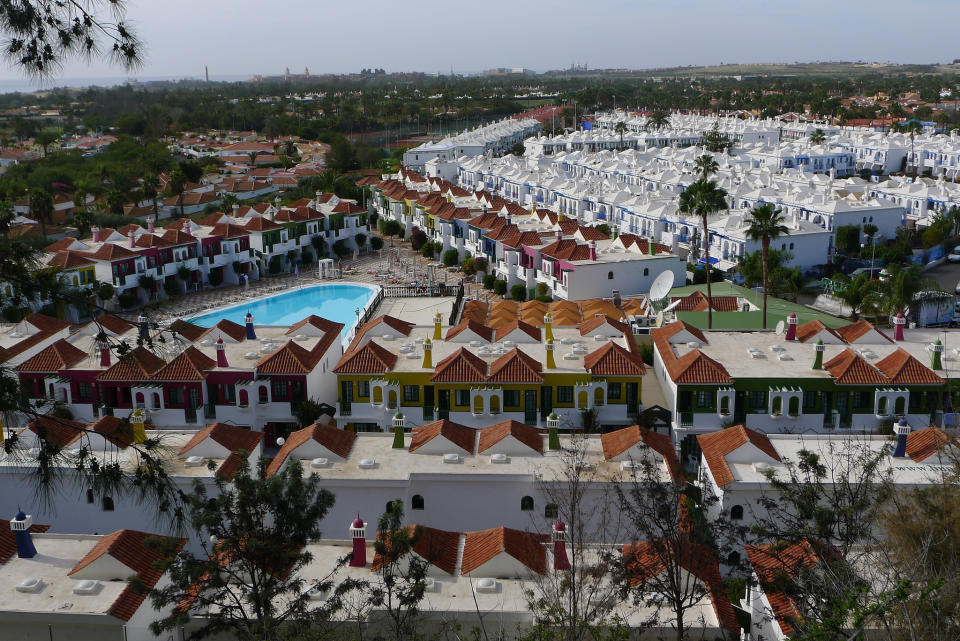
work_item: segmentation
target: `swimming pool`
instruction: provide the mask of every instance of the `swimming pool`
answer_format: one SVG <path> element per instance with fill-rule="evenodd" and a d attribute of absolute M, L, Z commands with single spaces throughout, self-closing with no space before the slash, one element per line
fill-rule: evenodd
<path fill-rule="evenodd" d="M 377 291 L 377 287 L 358 284 L 325 284 L 306 287 L 220 309 L 186 319 L 202 327 L 211 327 L 222 319 L 227 319 L 242 325 L 248 311 L 252 314 L 256 325 L 291 325 L 313 314 L 345 325 L 340 338 L 346 336 L 357 320 L 355 311 L 358 307 L 362 314 L 367 304 L 373 300 Z"/>

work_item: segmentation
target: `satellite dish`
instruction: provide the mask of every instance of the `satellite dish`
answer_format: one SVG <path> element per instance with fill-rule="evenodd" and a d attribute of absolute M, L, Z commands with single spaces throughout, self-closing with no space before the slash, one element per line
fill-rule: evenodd
<path fill-rule="evenodd" d="M 785 325 L 783 320 L 781 320 L 777 323 L 775 331 L 777 335 L 781 335 L 784 333 L 784 329 Z"/>
<path fill-rule="evenodd" d="M 663 299 L 668 295 L 674 284 L 674 274 L 669 271 L 665 271 L 658 275 L 652 284 L 650 289 L 649 296 L 651 301 L 658 301 Z"/>

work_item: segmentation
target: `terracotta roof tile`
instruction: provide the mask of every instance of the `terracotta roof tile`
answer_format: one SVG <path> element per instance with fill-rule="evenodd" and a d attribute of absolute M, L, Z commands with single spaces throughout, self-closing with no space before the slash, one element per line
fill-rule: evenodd
<path fill-rule="evenodd" d="M 70 323 L 65 321 L 38 313 L 31 313 L 22 320 L 35 327 L 42 333 L 54 333 L 70 327 Z"/>
<path fill-rule="evenodd" d="M 604 346 L 584 356 L 584 368 L 594 375 L 617 376 L 642 376 L 646 371 L 643 361 L 639 356 L 609 340 Z"/>
<path fill-rule="evenodd" d="M 950 442 L 950 438 L 941 430 L 935 426 L 930 427 L 910 432 L 907 437 L 906 454 L 916 462 L 921 462 L 940 451 L 945 446 Z"/>
<path fill-rule="evenodd" d="M 189 442 L 179 451 L 178 456 L 185 456 L 195 447 L 208 438 L 212 440 L 231 452 L 243 451 L 250 453 L 255 452 L 263 437 L 263 433 L 218 422 L 196 432 Z"/>
<path fill-rule="evenodd" d="M 544 454 L 543 435 L 541 429 L 513 420 L 507 420 L 481 429 L 476 453 L 482 453 L 489 449 L 509 436 L 513 436 L 517 440 L 540 454 Z"/>
<path fill-rule="evenodd" d="M 86 423 L 45 415 L 31 420 L 25 429 L 30 431 L 45 439 L 50 444 L 61 448 L 66 447 L 77 441 L 86 429 Z"/>
<path fill-rule="evenodd" d="M 786 547 L 745 545 L 745 550 L 756 575 L 764 589 L 765 594 L 780 628 L 784 635 L 790 635 L 794 630 L 794 626 L 800 615 L 793 598 L 784 592 L 773 588 L 772 584 L 781 583 L 781 578 L 796 578 L 802 570 L 812 568 L 819 564 L 821 560 L 808 541 L 804 540 Z"/>
<path fill-rule="evenodd" d="M 104 313 L 97 316 L 92 322 L 98 324 L 110 332 L 116 335 L 121 335 L 133 328 L 134 324 L 112 314 Z"/>
<path fill-rule="evenodd" d="M 410 525 L 408 529 L 409 534 L 417 537 L 413 549 L 415 553 L 430 564 L 451 575 L 455 574 L 456 570 L 460 536 L 459 532 L 448 531 L 422 526 Z M 383 559 L 380 554 L 376 554 L 371 567 L 371 571 L 376 571 L 383 566 Z M 390 544 L 389 540 L 384 543 L 388 549 Z"/>
<path fill-rule="evenodd" d="M 837 328 L 834 331 L 841 336 L 844 341 L 850 343 L 854 343 L 860 338 L 872 330 L 875 331 L 889 342 L 893 342 L 891 339 L 877 329 L 865 319 L 860 320 L 845 326 Z"/>
<path fill-rule="evenodd" d="M 283 374 L 308 374 L 316 367 L 318 356 L 293 342 L 289 340 L 285 345 L 271 354 L 264 356 L 257 364 L 257 374 L 272 374 L 276 375 Z"/>
<path fill-rule="evenodd" d="M 487 363 L 482 359 L 463 347 L 461 347 L 434 365 L 434 372 L 430 378 L 430 382 L 446 382 L 469 383 L 484 382 L 487 377 Z"/>
<path fill-rule="evenodd" d="M 531 338 L 538 342 L 541 340 L 541 332 L 540 328 L 518 319 L 515 321 L 506 325 L 502 325 L 496 329 L 495 340 L 500 341 L 515 330 L 519 330 L 526 334 Z"/>
<path fill-rule="evenodd" d="M 344 354 L 332 371 L 341 374 L 349 373 L 382 374 L 392 369 L 398 359 L 397 355 L 371 341 L 366 343 L 361 347 L 352 349 Z"/>
<path fill-rule="evenodd" d="M 664 460 L 674 480 L 679 481 L 683 479 L 683 472 L 671 439 L 669 435 L 657 433 L 636 425 L 601 434 L 601 440 L 605 459 L 610 459 L 621 454 L 641 442 L 659 454 Z"/>
<path fill-rule="evenodd" d="M 96 377 L 101 381 L 113 381 L 128 382 L 147 381 L 151 380 L 152 376 L 166 364 L 163 359 L 155 355 L 144 347 L 140 346 L 120 357 L 117 362 Z"/>
<path fill-rule="evenodd" d="M 461 575 L 468 575 L 504 552 L 537 574 L 546 574 L 546 554 L 545 543 L 549 541 L 549 536 L 502 527 L 465 533 L 463 554 L 461 562 Z"/>
<path fill-rule="evenodd" d="M 542 375 L 542 364 L 537 360 L 523 352 L 519 348 L 515 347 L 493 362 L 490 366 L 490 374 L 487 380 L 492 382 L 525 383 L 542 383 L 544 379 Z"/>
<path fill-rule="evenodd" d="M 453 327 L 449 328 L 444 339 L 449 341 L 464 331 L 468 329 L 476 334 L 488 342 L 492 341 L 495 333 L 495 330 L 471 319 L 462 319 L 460 323 Z"/>
<path fill-rule="evenodd" d="M 944 380 L 901 347 L 895 351 L 877 362 L 876 366 L 893 384 L 904 385 L 943 385 Z"/>
<path fill-rule="evenodd" d="M 205 379 L 211 369 L 216 368 L 216 361 L 191 345 L 153 375 L 152 380 L 157 381 L 199 381 Z"/>
<path fill-rule="evenodd" d="M 213 332 L 218 329 L 237 342 L 242 342 L 246 336 L 246 330 L 245 326 L 226 319 L 221 319 L 212 327 L 206 330 L 201 336 L 205 336 Z"/>
<path fill-rule="evenodd" d="M 387 315 L 382 315 L 366 323 L 359 328 L 353 340 L 347 350 L 348 352 L 356 348 L 361 342 L 363 338 L 370 330 L 379 325 L 383 324 L 399 334 L 408 337 L 415 325 L 415 324 Z"/>
<path fill-rule="evenodd" d="M 14 371 L 21 372 L 34 372 L 53 373 L 65 368 L 70 367 L 84 359 L 88 354 L 63 339 L 62 338 L 17 366 Z"/>
<path fill-rule="evenodd" d="M 796 336 L 798 341 L 802 342 L 806 342 L 824 331 L 828 332 L 837 338 L 843 340 L 842 336 L 833 329 L 826 326 L 819 320 L 815 319 L 799 325 L 796 330 Z"/>
<path fill-rule="evenodd" d="M 466 452 L 473 453 L 476 439 L 477 430 L 461 424 L 455 423 L 446 419 L 442 419 L 412 429 L 412 436 L 409 451 L 414 452 L 435 438 L 441 436 Z"/>
<path fill-rule="evenodd" d="M 749 429 L 742 425 L 737 425 L 714 432 L 696 435 L 704 457 L 717 485 L 722 487 L 735 480 L 725 457 L 729 454 L 745 444 L 750 443 L 775 460 L 781 461 L 780 457 L 767 436 Z"/>
<path fill-rule="evenodd" d="M 631 328 L 626 324 L 608 315 L 596 316 L 585 321 L 579 326 L 580 335 L 585 336 L 589 335 L 603 324 L 606 323 L 625 334 L 632 334 Z"/>
<path fill-rule="evenodd" d="M 707 311 L 709 307 L 709 302 L 705 294 L 699 290 L 696 290 L 684 297 L 674 297 L 670 300 L 674 303 L 680 302 L 673 310 L 680 312 L 701 311 Z M 722 312 L 735 312 L 739 309 L 737 296 L 714 296 L 712 300 L 713 304 L 713 311 Z"/>
<path fill-rule="evenodd" d="M 67 269 L 89 265 L 95 265 L 94 261 L 87 258 L 77 251 L 59 251 L 52 256 L 46 263 L 48 266 L 57 267 L 61 269 Z"/>
<path fill-rule="evenodd" d="M 310 426 L 293 432 L 288 436 L 277 454 L 267 467 L 267 474 L 272 475 L 278 472 L 283 464 L 296 449 L 311 439 L 315 441 L 342 458 L 347 458 L 357 437 L 355 432 L 340 429 L 333 425 L 315 423 Z"/>
<path fill-rule="evenodd" d="M 209 329 L 202 327 L 181 319 L 176 319 L 170 326 L 170 330 L 174 331 L 181 335 L 188 340 L 192 342 L 200 339 Z"/>
<path fill-rule="evenodd" d="M 889 380 L 882 373 L 872 366 L 858 354 L 853 352 L 850 348 L 846 348 L 843 352 L 823 364 L 824 368 L 834 377 L 836 384 L 849 385 L 867 385 L 888 384 Z"/>
<path fill-rule="evenodd" d="M 10 521 L 6 519 L 0 519 L 0 565 L 6 563 L 17 551 L 15 535 L 10 528 Z M 32 524 L 29 531 L 34 534 L 39 534 L 48 531 L 50 527 L 49 525 Z"/>

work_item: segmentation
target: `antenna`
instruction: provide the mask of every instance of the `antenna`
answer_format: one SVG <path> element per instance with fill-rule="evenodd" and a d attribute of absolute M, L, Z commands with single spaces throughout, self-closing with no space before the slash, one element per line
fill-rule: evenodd
<path fill-rule="evenodd" d="M 785 325 L 783 320 L 781 320 L 777 323 L 775 331 L 777 335 L 783 335 L 784 331 L 784 327 Z"/>

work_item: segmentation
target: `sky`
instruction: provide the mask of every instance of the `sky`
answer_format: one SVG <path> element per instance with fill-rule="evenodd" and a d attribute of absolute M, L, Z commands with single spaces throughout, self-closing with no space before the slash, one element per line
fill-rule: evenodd
<path fill-rule="evenodd" d="M 587 63 L 592 68 L 622 67 L 633 68 L 728 63 L 851 60 L 906 62 L 948 62 L 960 57 L 955 37 L 960 11 L 958 0 L 805 0 L 801 2 L 782 0 L 490 0 L 463 3 L 416 0 L 283 0 L 128 0 L 127 14 L 146 44 L 145 65 L 133 75 L 104 61 L 71 62 L 58 74 L 59 78 L 202 76 L 206 64 L 212 76 L 280 75 L 287 66 L 293 73 L 355 72 L 365 67 L 382 67 L 389 72 L 408 71 L 469 73 L 497 67 L 524 67 L 540 71 Z M 24 75 L 12 69 L 0 69 L 0 80 L 22 79 Z"/>

